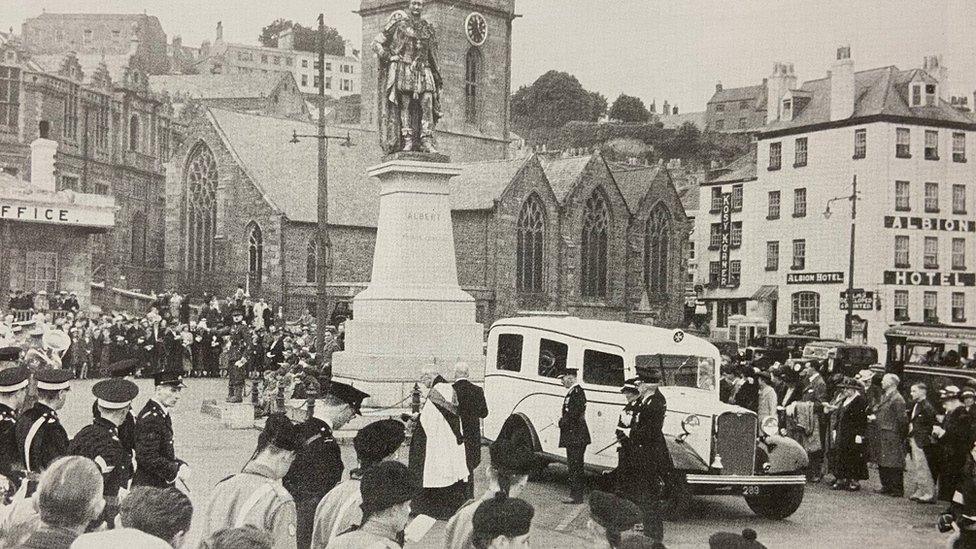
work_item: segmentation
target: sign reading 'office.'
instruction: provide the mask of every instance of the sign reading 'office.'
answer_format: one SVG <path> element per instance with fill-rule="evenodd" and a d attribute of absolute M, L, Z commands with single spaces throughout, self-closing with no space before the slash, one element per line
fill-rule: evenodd
<path fill-rule="evenodd" d="M 12 202 L 0 201 L 0 219 L 28 222 L 106 227 L 112 227 L 114 223 L 114 212 L 107 208 L 90 209 L 73 205 L 69 206 L 59 207 L 18 202 Z"/>
<path fill-rule="evenodd" d="M 787 273 L 786 284 L 831 284 L 844 282 L 844 272 L 822 272 L 820 273 Z"/>

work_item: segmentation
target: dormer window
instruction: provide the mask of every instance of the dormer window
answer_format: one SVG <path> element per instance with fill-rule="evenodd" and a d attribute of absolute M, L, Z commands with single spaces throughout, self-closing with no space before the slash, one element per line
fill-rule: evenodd
<path fill-rule="evenodd" d="M 793 103 L 792 99 L 784 99 L 782 103 L 782 118 L 784 121 L 788 121 L 792 120 L 793 107 Z"/>
<path fill-rule="evenodd" d="M 937 86 L 934 84 L 925 84 L 925 106 L 936 106 Z"/>
<path fill-rule="evenodd" d="M 938 85 L 933 83 L 916 82 L 911 84 L 910 107 L 937 106 L 938 89 Z"/>
<path fill-rule="evenodd" d="M 923 84 L 919 83 L 914 83 L 911 87 L 911 100 L 910 105 L 913 107 L 917 107 L 922 106 L 923 98 Z"/>

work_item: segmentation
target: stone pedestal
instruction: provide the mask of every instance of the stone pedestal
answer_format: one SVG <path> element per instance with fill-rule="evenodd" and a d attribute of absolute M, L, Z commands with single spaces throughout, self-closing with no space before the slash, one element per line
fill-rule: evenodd
<path fill-rule="evenodd" d="M 424 367 L 433 366 L 446 375 L 457 361 L 469 363 L 472 378 L 480 378 L 484 369 L 483 326 L 475 321 L 475 301 L 458 284 L 448 181 L 461 171 L 448 163 L 415 160 L 396 157 L 368 170 L 368 175 L 379 179 L 381 184 L 379 215 L 371 281 L 353 300 L 354 318 L 346 323 L 345 351 L 333 355 L 333 376 L 335 380 L 349 383 L 371 394 L 366 406 L 391 406 L 408 398 Z"/>

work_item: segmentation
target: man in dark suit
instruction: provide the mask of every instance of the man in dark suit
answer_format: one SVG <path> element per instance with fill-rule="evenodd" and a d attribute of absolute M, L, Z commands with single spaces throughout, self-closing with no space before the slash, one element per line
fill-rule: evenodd
<path fill-rule="evenodd" d="M 185 387 L 180 372 L 164 371 L 154 374 L 155 394 L 146 403 L 138 415 L 136 422 L 135 453 L 136 469 L 132 482 L 133 486 L 145 485 L 160 488 L 172 487 L 178 478 L 187 478 L 189 470 L 185 462 L 176 458 L 173 443 L 173 429 L 170 411 L 180 400 L 181 390 Z"/>
<path fill-rule="evenodd" d="M 913 401 L 913 405 L 909 414 L 909 444 L 912 463 L 910 469 L 915 488 L 910 500 L 922 503 L 933 503 L 935 499 L 935 492 L 934 479 L 938 476 L 933 473 L 932 468 L 935 457 L 934 446 L 932 440 L 932 433 L 936 420 L 936 413 L 932 404 L 927 400 L 928 388 L 924 383 L 915 383 L 910 389 L 910 394 Z"/>
<path fill-rule="evenodd" d="M 646 368 L 638 370 L 638 379 L 633 381 L 639 392 L 636 409 L 631 421 L 629 458 L 633 461 L 627 469 L 633 473 L 622 486 L 626 497 L 638 505 L 641 510 L 645 535 L 659 541 L 663 539 L 663 527 L 661 502 L 666 498 L 672 475 L 673 464 L 663 432 L 663 426 L 667 408 L 666 398 L 658 389 L 661 379 L 661 373 L 658 369 Z"/>
<path fill-rule="evenodd" d="M 467 489 L 469 499 L 474 497 L 473 478 L 473 472 L 481 462 L 481 420 L 487 417 L 488 411 L 483 389 L 470 382 L 467 378 L 469 374 L 468 365 L 460 362 L 454 366 L 455 378 L 453 385 L 458 402 L 458 413 L 460 417 L 466 457 L 466 463 L 469 473 Z"/>
<path fill-rule="evenodd" d="M 560 375 L 563 386 L 569 389 L 563 403 L 561 416 L 558 425 L 560 430 L 559 447 L 567 450 L 567 463 L 569 471 L 570 499 L 563 503 L 576 504 L 582 504 L 584 500 L 585 483 L 584 470 L 584 454 L 586 446 L 592 443 L 585 416 L 587 399 L 584 391 L 579 384 L 577 377 L 577 368 L 564 368 Z"/>

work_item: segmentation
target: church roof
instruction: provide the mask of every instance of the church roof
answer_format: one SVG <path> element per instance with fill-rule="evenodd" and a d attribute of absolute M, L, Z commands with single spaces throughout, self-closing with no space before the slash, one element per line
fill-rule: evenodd
<path fill-rule="evenodd" d="M 226 99 L 267 97 L 271 95 L 283 79 L 289 77 L 291 73 L 278 72 L 266 74 L 215 74 L 193 75 L 161 75 L 149 77 L 150 87 L 155 92 L 166 92 L 175 97 L 184 96 L 196 99 Z"/>
<path fill-rule="evenodd" d="M 562 205 L 579 180 L 583 172 L 594 156 L 588 155 L 565 158 L 556 158 L 540 155 L 539 157 L 545 174 L 555 195 L 558 202 Z"/>
<path fill-rule="evenodd" d="M 631 166 L 611 163 L 610 168 L 614 179 L 624 198 L 630 212 L 635 213 L 641 201 L 647 193 L 653 182 L 662 172 L 663 167 L 658 165 L 648 166 Z"/>
<path fill-rule="evenodd" d="M 459 176 L 452 178 L 450 182 L 451 204 L 452 210 L 476 210 L 491 209 L 496 199 L 500 198 L 514 178 L 532 156 L 522 158 L 457 164 L 463 171 Z"/>
<path fill-rule="evenodd" d="M 240 166 L 271 206 L 282 213 L 290 220 L 300 222 L 317 222 L 317 144 L 314 138 L 302 138 L 299 143 L 291 143 L 292 132 L 315 135 L 319 132 L 315 124 L 287 119 L 247 114 L 209 107 L 208 112 L 218 133 Z M 343 147 L 333 140 L 329 147 L 328 181 L 329 185 L 329 223 L 335 225 L 375 227 L 378 215 L 379 184 L 376 180 L 365 176 L 366 167 L 377 163 L 374 133 L 360 129 L 326 127 L 326 133 L 332 135 L 344 135 L 349 132 L 355 147 Z"/>

